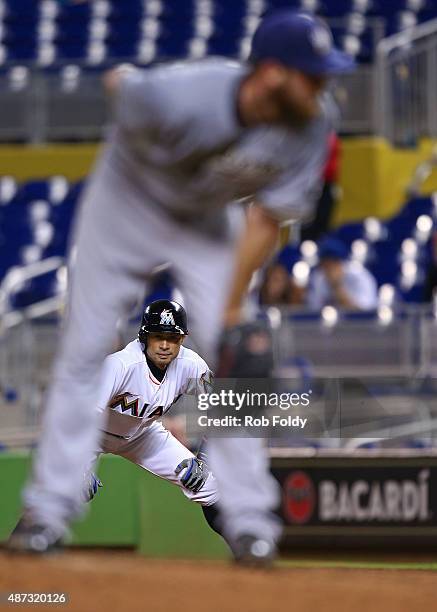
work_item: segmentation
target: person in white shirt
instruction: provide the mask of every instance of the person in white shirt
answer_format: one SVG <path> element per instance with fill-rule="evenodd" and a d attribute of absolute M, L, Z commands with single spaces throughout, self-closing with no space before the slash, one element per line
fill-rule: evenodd
<path fill-rule="evenodd" d="M 327 238 L 320 244 L 319 251 L 320 265 L 315 269 L 310 278 L 306 301 L 307 306 L 313 310 L 320 310 L 327 304 L 343 309 L 365 311 L 375 309 L 377 305 L 377 284 L 375 278 L 361 263 L 349 260 L 348 248 L 339 240 L 332 238 Z"/>

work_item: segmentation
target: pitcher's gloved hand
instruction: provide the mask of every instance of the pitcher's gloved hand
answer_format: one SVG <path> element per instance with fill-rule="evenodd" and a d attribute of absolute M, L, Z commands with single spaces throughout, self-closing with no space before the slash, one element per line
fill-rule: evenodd
<path fill-rule="evenodd" d="M 184 487 L 191 491 L 196 493 L 202 489 L 209 475 L 209 471 L 205 464 L 196 457 L 191 457 L 193 458 L 185 459 L 175 468 L 175 474 L 178 475 L 185 469 L 186 469 L 185 473 L 181 476 L 180 480 Z"/>
<path fill-rule="evenodd" d="M 269 378 L 273 368 L 273 354 L 271 334 L 266 324 L 259 321 L 234 326 L 223 330 L 219 343 L 219 358 L 216 378 Z"/>
<path fill-rule="evenodd" d="M 84 492 L 83 494 L 85 502 L 90 502 L 96 495 L 98 491 L 98 488 L 103 487 L 103 483 L 100 480 L 94 473 L 89 473 L 85 479 Z"/>

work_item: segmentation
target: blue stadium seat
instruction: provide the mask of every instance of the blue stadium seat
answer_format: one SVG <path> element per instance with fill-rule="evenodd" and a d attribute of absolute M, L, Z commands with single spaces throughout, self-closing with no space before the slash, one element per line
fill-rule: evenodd
<path fill-rule="evenodd" d="M 49 186 L 47 180 L 37 180 L 33 181 L 29 181 L 25 183 L 21 186 L 17 192 L 16 199 L 18 199 L 27 202 L 34 200 L 48 200 L 49 191 L 48 193 Z"/>
<path fill-rule="evenodd" d="M 138 52 L 138 47 L 144 39 L 142 31 L 144 19 L 150 15 L 157 19 L 162 31 L 157 41 L 157 60 L 186 57 L 193 32 L 194 21 L 199 5 L 193 0 L 161 0 L 161 4 L 145 3 L 141 0 L 110 0 L 106 4 L 90 2 L 70 2 L 66 0 L 55 5 L 51 5 L 33 0 L 7 0 L 3 18 L 4 32 L 2 43 L 6 50 L 6 61 L 32 60 L 40 56 L 39 26 L 45 21 L 48 26 L 46 44 L 54 44 L 54 58 L 50 53 L 45 63 L 49 66 L 56 61 L 87 60 L 89 45 L 96 41 L 104 42 L 106 46 L 104 55 L 94 60 L 100 68 L 119 59 L 136 59 Z M 400 23 L 399 16 L 407 12 L 416 16 L 419 23 L 437 16 L 437 4 L 431 0 L 425 0 L 421 3 L 414 0 L 369 0 L 271 0 L 265 4 L 267 9 L 313 6 L 317 13 L 335 21 L 335 38 L 342 47 L 344 35 L 349 32 L 348 20 L 354 12 L 371 17 L 382 17 L 387 23 L 387 33 L 399 31 Z M 208 45 L 208 53 L 238 56 L 240 51 L 240 42 L 245 33 L 241 24 L 250 9 L 250 4 L 241 0 L 211 0 L 210 4 L 203 8 L 204 14 L 211 5 L 215 31 Z M 360 49 L 355 55 L 359 62 L 372 61 L 374 52 L 373 30 L 369 27 L 360 34 Z M 50 31 L 50 24 L 54 24 L 55 30 L 53 37 Z"/>
<path fill-rule="evenodd" d="M 13 299 L 13 306 L 16 308 L 23 308 L 37 302 L 53 297 L 56 293 L 56 277 L 51 273 L 34 279 L 25 284 L 22 290 L 15 295 Z"/>
<path fill-rule="evenodd" d="M 83 184 L 82 180 L 70 186 L 62 177 L 55 177 L 56 181 L 51 179 L 28 181 L 20 185 L 7 203 L 0 206 L 0 282 L 7 270 L 14 266 L 23 264 L 22 253 L 24 248 L 34 244 L 36 239 L 35 229 L 37 226 L 32 224 L 32 214 L 35 218 L 35 205 L 40 206 L 38 218 L 49 221 L 55 227 L 53 237 L 46 248 L 42 248 L 42 258 L 54 255 L 66 256 L 68 237 L 77 203 Z M 47 283 L 41 284 L 29 284 L 17 304 L 21 306 L 49 295 L 51 290 Z M 41 201 L 46 202 L 46 209 L 40 207 Z M 53 202 L 49 204 L 51 197 Z"/>
<path fill-rule="evenodd" d="M 71 3 L 65 2 L 60 4 L 60 9 L 57 18 L 59 21 L 72 22 L 79 22 L 85 23 L 91 18 L 92 12 L 92 8 L 91 3 L 87 2 Z"/>
<path fill-rule="evenodd" d="M 397 286 L 400 269 L 399 248 L 391 242 L 379 242 L 371 245 L 366 267 L 370 270 L 375 277 L 379 286 L 386 283 Z"/>
<path fill-rule="evenodd" d="M 352 0 L 339 0 L 333 1 L 323 0 L 322 4 L 322 8 L 321 12 L 328 17 L 337 17 L 344 16 L 352 12 L 353 5 Z"/>
<path fill-rule="evenodd" d="M 298 246 L 291 245 L 287 245 L 281 250 L 276 259 L 276 261 L 285 267 L 290 274 L 295 263 L 297 263 L 301 258 L 300 250 Z"/>
<path fill-rule="evenodd" d="M 270 9 L 271 8 L 279 9 L 282 8 L 301 8 L 301 1 L 299 0 L 271 0 L 268 4 Z"/>
<path fill-rule="evenodd" d="M 35 205 L 40 206 L 38 210 L 38 219 L 49 221 L 54 226 L 54 235 L 47 245 L 42 247 L 41 257 L 66 256 L 68 239 L 77 205 L 84 184 L 81 180 L 70 185 L 63 177 L 53 177 L 46 180 L 34 180 L 25 182 L 15 187 L 14 181 L 7 179 L 9 189 L 2 189 L 4 201 L 0 208 L 0 280 L 11 266 L 22 264 L 22 252 L 25 247 L 35 244 L 35 227 L 31 221 L 35 216 Z M 379 285 L 388 283 L 394 286 L 398 295 L 405 301 L 417 301 L 422 299 L 425 272 L 432 259 L 432 248 L 430 236 L 423 242 L 418 239 L 416 225 L 419 216 L 425 215 L 434 218 L 434 208 L 431 198 L 421 197 L 409 200 L 394 217 L 382 223 L 382 233 L 371 241 L 366 229 L 368 221 L 345 224 L 330 234 L 345 243 L 349 249 L 356 239 L 364 241 L 368 247 L 366 265 L 375 276 Z M 405 239 L 412 239 L 418 247 L 414 259 L 418 269 L 417 279 L 411 287 L 403 287 L 401 281 L 402 255 L 402 246 Z M 50 295 L 54 287 L 45 281 L 40 284 L 30 284 L 20 298 L 21 304 Z M 282 264 L 291 272 L 294 265 L 303 258 L 299 246 L 288 245 L 278 254 L 277 261 Z M 167 276 L 159 281 L 153 291 L 158 295 L 169 295 L 172 289 L 171 282 Z M 40 201 L 47 203 L 47 209 L 40 205 Z"/>
<path fill-rule="evenodd" d="M 390 17 L 394 14 L 404 9 L 405 5 L 405 0 L 391 0 L 388 2 L 385 0 L 373 0 L 372 4 L 368 12 L 370 15 Z"/>
<path fill-rule="evenodd" d="M 345 243 L 349 248 L 354 240 L 362 239 L 364 236 L 364 227 L 362 222 L 357 222 L 343 225 L 333 232 L 332 231 L 333 236 L 344 243 Z"/>

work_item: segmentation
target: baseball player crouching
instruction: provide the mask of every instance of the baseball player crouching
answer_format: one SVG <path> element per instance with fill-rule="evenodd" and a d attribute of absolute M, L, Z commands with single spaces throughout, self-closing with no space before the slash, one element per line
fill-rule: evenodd
<path fill-rule="evenodd" d="M 183 394 L 206 391 L 211 375 L 208 364 L 196 353 L 182 345 L 188 332 L 185 308 L 173 300 L 157 300 L 147 306 L 144 311 L 138 336 L 123 349 L 108 356 L 104 362 L 97 409 L 106 412 L 106 424 L 89 472 L 85 476 L 84 501 L 91 501 L 103 484 L 92 470 L 100 454 L 107 453 L 124 457 L 144 469 L 179 486 L 187 497 L 201 505 L 208 524 L 217 532 L 217 511 L 215 507 L 218 497 L 215 479 L 204 462 L 195 456 L 162 425 L 160 419 Z"/>
<path fill-rule="evenodd" d="M 217 487 L 214 477 L 204 462 L 195 456 L 164 427 L 160 420 L 183 394 L 205 391 L 211 375 L 208 365 L 197 353 L 183 346 L 184 339 L 188 332 L 186 312 L 182 306 L 175 301 L 157 300 L 148 305 L 144 311 L 138 337 L 123 349 L 108 356 L 104 363 L 98 402 L 98 409 L 106 412 L 106 422 L 99 447 L 94 456 L 93 465 L 101 453 L 111 453 L 126 458 L 144 469 L 181 487 L 184 494 L 191 500 L 199 503 L 210 526 L 217 531 L 214 521 L 216 517 L 215 505 L 218 499 Z M 84 501 L 92 500 L 102 483 L 91 470 L 85 477 Z"/>

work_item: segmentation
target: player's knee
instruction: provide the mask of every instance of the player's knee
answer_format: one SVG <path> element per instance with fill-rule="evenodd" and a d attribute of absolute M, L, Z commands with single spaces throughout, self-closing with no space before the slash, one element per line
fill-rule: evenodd
<path fill-rule="evenodd" d="M 216 481 L 213 475 L 210 473 L 203 487 L 199 491 L 195 493 L 186 489 L 183 489 L 184 494 L 191 500 L 202 505 L 202 506 L 211 505 L 215 504 L 219 499 L 219 495 Z"/>
<path fill-rule="evenodd" d="M 222 535 L 222 531 L 220 519 L 220 514 L 217 503 L 215 503 L 207 506 L 203 505 L 202 509 L 205 519 L 212 530 L 213 530 L 220 535 Z"/>

